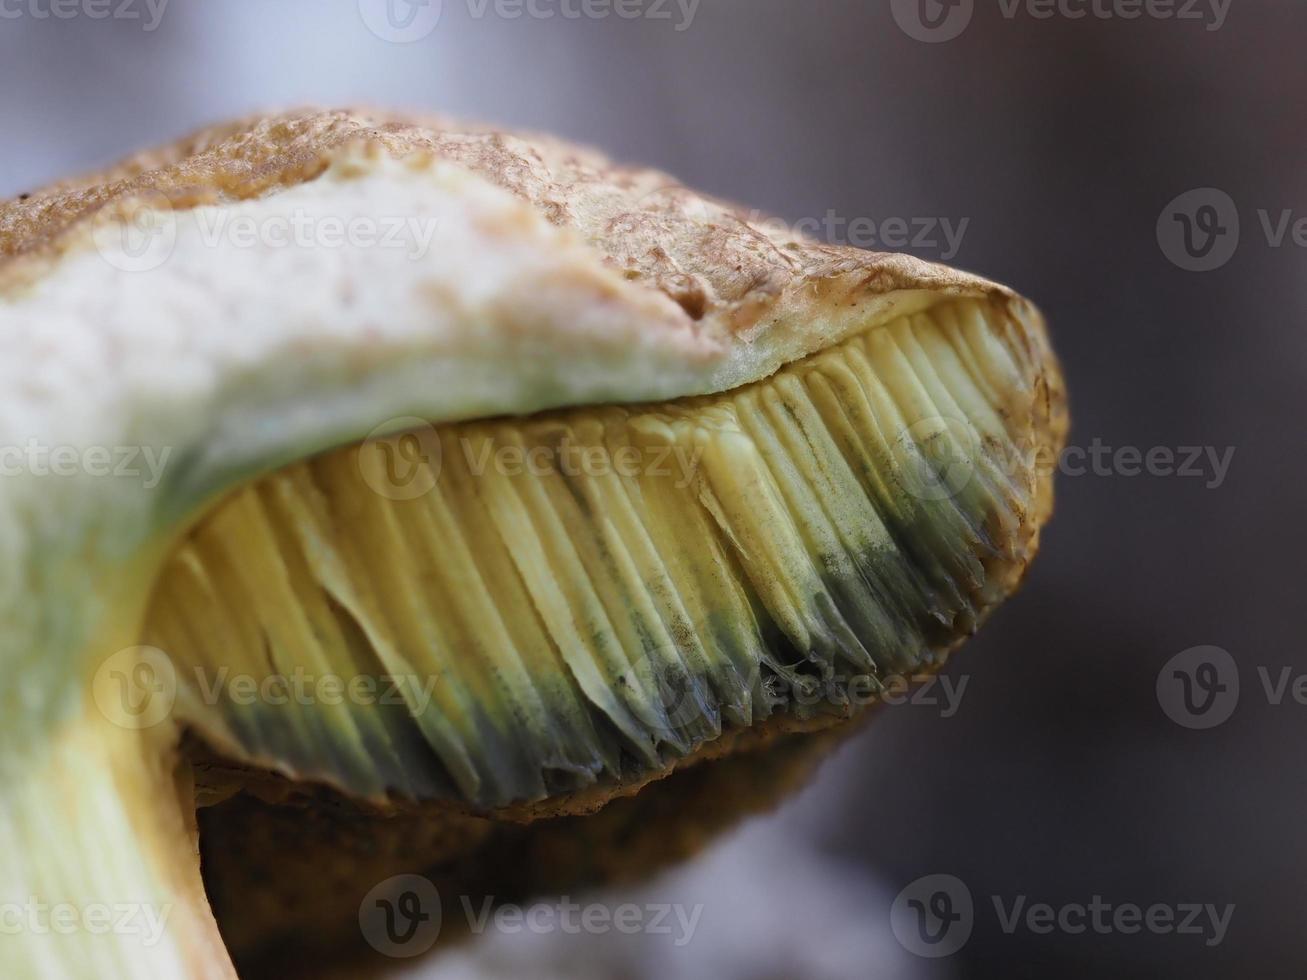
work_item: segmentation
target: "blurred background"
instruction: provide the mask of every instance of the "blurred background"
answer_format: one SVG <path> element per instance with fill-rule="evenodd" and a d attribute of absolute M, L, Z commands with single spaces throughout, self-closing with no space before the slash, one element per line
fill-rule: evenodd
<path fill-rule="evenodd" d="M 1307 707 L 1293 699 L 1293 679 L 1306 670 L 1301 635 L 1304 478 L 1305 285 L 1307 196 L 1307 6 L 1296 0 L 999 0 L 819 0 L 432 1 L 425 7 L 357 0 L 65 1 L 0 0 L 0 198 L 236 113 L 304 103 L 414 107 L 559 133 L 670 171 L 691 185 L 875 247 L 908 222 L 908 250 L 1010 283 L 1044 307 L 1069 378 L 1074 424 L 1054 521 L 1028 584 L 952 662 L 930 701 L 890 707 L 825 767 L 805 793 L 629 899 L 703 906 L 693 937 L 493 934 L 406 975 L 737 978 L 1300 977 L 1307 973 L 1307 779 L 1302 746 Z M 950 934 L 951 956 L 893 929 L 895 896 L 959 894 L 971 896 L 970 935 Z M 1025 913 L 1044 902 L 1052 922 Z"/>

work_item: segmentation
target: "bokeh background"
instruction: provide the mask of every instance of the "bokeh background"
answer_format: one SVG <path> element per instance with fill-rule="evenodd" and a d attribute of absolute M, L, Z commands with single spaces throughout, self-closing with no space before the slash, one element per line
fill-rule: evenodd
<path fill-rule="evenodd" d="M 0 2 L 0 198 L 232 114 L 302 103 L 411 106 L 561 133 L 669 170 L 692 185 L 794 219 L 945 219 L 966 232 L 952 263 L 1015 285 L 1045 308 L 1070 381 L 1076 447 L 1210 448 L 1230 466 L 1219 475 L 1207 455 L 1199 476 L 1128 475 L 1126 465 L 1059 479 L 1058 511 L 1029 584 L 950 665 L 957 710 L 917 703 L 889 708 L 825 767 L 805 794 L 640 892 L 638 898 L 705 906 L 693 941 L 676 947 L 667 936 L 497 936 L 410 971 L 409 976 L 814 978 L 1021 977 L 1301 977 L 1307 973 L 1306 705 L 1268 695 L 1265 682 L 1307 670 L 1302 647 L 1306 253 L 1290 231 L 1278 245 L 1262 225 L 1307 217 L 1307 6 L 1296 0 L 1041 4 L 880 0 L 715 0 L 644 8 L 642 17 L 561 17 L 562 3 L 539 0 L 534 14 L 470 0 L 444 0 L 439 21 L 421 39 L 397 44 L 368 29 L 369 0 L 128 1 L 137 19 L 47 16 L 50 0 Z M 1007 907 L 1026 902 L 1235 906 L 1225 936 L 1004 928 L 994 898 Z M 974 931 L 952 957 L 921 958 L 894 939 L 889 910 L 899 890 L 928 874 L 953 875 L 974 897 Z M 1224 723 L 1198 730 L 1165 694 L 1175 656 L 1196 646 L 1222 647 L 1238 666 L 1239 698 Z M 1193 272 L 1160 226 L 1181 227 L 1171 201 L 1204 187 L 1190 218 L 1218 235 L 1216 260 L 1234 246 L 1229 207 L 1238 217 L 1238 246 L 1219 269 Z M 943 239 L 908 250 L 940 259 Z"/>

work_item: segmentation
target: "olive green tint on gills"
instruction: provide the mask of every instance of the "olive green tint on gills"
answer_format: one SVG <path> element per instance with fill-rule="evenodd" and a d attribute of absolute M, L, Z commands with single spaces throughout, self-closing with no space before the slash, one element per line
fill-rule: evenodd
<path fill-rule="evenodd" d="M 167 562 L 156 586 L 143 642 L 164 650 L 177 669 L 179 717 L 223 757 L 370 799 L 453 800 L 489 809 L 655 773 L 724 733 L 784 715 L 847 718 L 893 679 L 929 671 L 1015 586 L 1030 559 L 1048 503 L 1034 456 L 1056 449 L 1045 378 L 1050 356 L 1004 306 L 957 300 L 867 331 L 739 390 L 664 404 L 576 409 L 530 417 L 422 427 L 299 463 L 243 489 L 206 518 Z"/>

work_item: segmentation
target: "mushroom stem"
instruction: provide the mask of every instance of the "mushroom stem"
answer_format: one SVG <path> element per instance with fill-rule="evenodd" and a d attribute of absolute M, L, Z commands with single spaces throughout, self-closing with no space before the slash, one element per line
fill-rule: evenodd
<path fill-rule="evenodd" d="M 222 943 L 201 883 L 190 769 L 176 764 L 175 729 L 170 723 L 134 731 L 107 717 L 99 698 L 88 698 L 80 715 L 44 745 L 0 748 L 0 975 L 28 980 L 176 980 L 234 980 L 236 975 Z"/>

